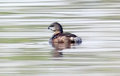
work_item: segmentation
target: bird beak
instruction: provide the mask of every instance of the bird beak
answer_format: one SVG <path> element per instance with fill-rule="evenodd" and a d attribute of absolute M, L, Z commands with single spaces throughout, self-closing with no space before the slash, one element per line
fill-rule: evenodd
<path fill-rule="evenodd" d="M 56 29 L 53 27 L 49 27 L 47 28 L 53 31 Z"/>
<path fill-rule="evenodd" d="M 50 27 L 47 28 L 50 29 Z"/>

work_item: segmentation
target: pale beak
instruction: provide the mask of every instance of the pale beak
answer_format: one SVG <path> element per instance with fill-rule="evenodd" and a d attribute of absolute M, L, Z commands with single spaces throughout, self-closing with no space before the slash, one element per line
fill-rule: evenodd
<path fill-rule="evenodd" d="M 50 29 L 50 27 L 47 28 Z"/>
<path fill-rule="evenodd" d="M 53 31 L 56 29 L 53 27 L 49 27 L 47 28 Z"/>

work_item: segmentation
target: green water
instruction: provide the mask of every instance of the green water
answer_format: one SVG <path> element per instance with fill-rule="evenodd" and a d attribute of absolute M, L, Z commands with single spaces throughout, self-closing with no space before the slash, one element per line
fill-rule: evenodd
<path fill-rule="evenodd" d="M 120 1 L 118 0 L 26 0 L 22 1 L 16 0 L 1 0 L 0 3 L 0 76 L 62 76 L 68 76 L 66 75 L 73 76 L 119 76 L 120 74 L 120 20 L 119 15 L 120 17 Z M 59 50 L 62 48 L 57 49 L 51 46 L 48 41 L 51 36 L 54 33 L 47 29 L 50 24 L 57 21 L 63 25 L 64 31 L 73 33 L 82 38 L 83 42 L 79 45 L 70 46 L 70 48 Z M 62 44 L 58 46 L 64 46 L 64 44 Z"/>

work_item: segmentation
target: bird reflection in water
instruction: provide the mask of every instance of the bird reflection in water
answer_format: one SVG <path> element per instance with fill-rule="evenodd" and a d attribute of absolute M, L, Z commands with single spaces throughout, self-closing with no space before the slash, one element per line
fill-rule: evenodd
<path fill-rule="evenodd" d="M 74 34 L 68 32 L 64 32 L 63 29 L 62 25 L 60 23 L 56 22 L 53 23 L 47 28 L 53 31 L 54 33 L 52 37 L 51 37 L 49 41 L 55 49 L 53 53 L 54 57 L 59 57 L 63 56 L 62 52 L 60 52 L 64 49 L 68 49 L 75 45 L 76 44 L 80 44 L 82 41 L 82 39 Z"/>
<path fill-rule="evenodd" d="M 63 57 L 63 53 L 62 50 L 66 49 L 70 49 L 74 47 L 72 46 L 76 46 L 80 44 L 81 43 L 49 43 L 53 46 L 51 47 L 54 47 L 54 50 L 52 52 L 53 57 Z"/>

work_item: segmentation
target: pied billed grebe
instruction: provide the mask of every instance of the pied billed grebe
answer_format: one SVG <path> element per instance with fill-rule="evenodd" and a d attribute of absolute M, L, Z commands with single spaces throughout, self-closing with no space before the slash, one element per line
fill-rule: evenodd
<path fill-rule="evenodd" d="M 62 28 L 61 24 L 57 23 L 59 22 L 55 22 L 53 23 L 47 28 L 53 31 L 54 33 L 54 34 L 50 40 L 50 42 L 61 43 L 81 43 L 82 42 L 81 38 L 76 36 L 76 35 L 66 32 L 63 32 L 63 28 Z"/>

